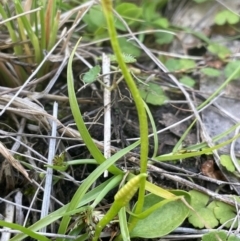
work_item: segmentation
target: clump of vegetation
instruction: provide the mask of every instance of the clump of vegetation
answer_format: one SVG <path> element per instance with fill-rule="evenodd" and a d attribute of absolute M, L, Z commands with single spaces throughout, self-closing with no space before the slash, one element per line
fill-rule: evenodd
<path fill-rule="evenodd" d="M 10 38 L 10 43 L 4 48 L 7 52 L 6 58 L 11 60 L 7 64 L 1 63 L 1 85 L 16 87 L 22 85 L 32 73 L 33 70 L 43 61 L 45 54 L 53 48 L 56 42 L 59 29 L 59 22 L 60 14 L 59 5 L 60 1 L 28 1 L 25 5 L 20 1 L 13 1 L 12 6 L 7 2 L 0 5 L 0 14 L 1 14 L 5 29 L 1 30 L 10 35 L 5 37 Z M 55 65 L 49 61 L 45 61 L 36 76 L 41 77 L 48 73 L 51 68 Z"/>

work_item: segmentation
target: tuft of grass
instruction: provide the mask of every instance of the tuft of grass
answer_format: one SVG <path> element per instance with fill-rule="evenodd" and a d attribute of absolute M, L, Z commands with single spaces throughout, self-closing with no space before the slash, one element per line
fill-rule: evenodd
<path fill-rule="evenodd" d="M 14 0 L 14 4 L 13 9 L 10 9 L 8 3 L 0 4 L 0 13 L 3 19 L 2 23 L 10 37 L 11 43 L 7 46 L 6 51 L 8 52 L 9 58 L 14 56 L 18 61 L 13 61 L 0 65 L 1 80 L 0 84 L 9 87 L 16 87 L 22 85 L 35 68 L 44 58 L 44 51 L 50 51 L 57 39 L 60 14 L 58 7 L 61 1 L 62 0 L 55 0 L 46 1 L 42 0 L 38 1 L 27 1 L 28 5 L 23 5 L 22 1 L 18 0 Z M 40 70 L 37 75 L 37 77 L 42 77 L 48 72 L 52 64 L 49 62 L 45 62 L 44 66 Z"/>

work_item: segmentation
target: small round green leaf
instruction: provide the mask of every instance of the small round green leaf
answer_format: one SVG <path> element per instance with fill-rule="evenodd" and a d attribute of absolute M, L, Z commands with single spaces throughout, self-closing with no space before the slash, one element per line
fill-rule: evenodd
<path fill-rule="evenodd" d="M 221 72 L 220 74 L 220 71 L 214 68 L 207 67 L 202 69 L 201 68 L 201 72 L 207 76 L 212 77 L 216 77 L 220 76 Z"/>
<path fill-rule="evenodd" d="M 194 86 L 196 82 L 195 81 L 195 80 L 188 76 L 183 76 L 182 79 L 181 77 L 179 81 L 187 86 L 192 87 Z"/>
<path fill-rule="evenodd" d="M 224 46 L 219 44 L 213 43 L 214 44 L 209 44 L 207 48 L 209 52 L 210 52 L 217 55 L 219 58 L 223 59 L 225 58 L 231 53 L 229 49 Z"/>
<path fill-rule="evenodd" d="M 171 58 L 167 60 L 165 64 L 169 71 L 176 71 L 181 69 L 181 63 L 179 59 L 177 59 Z"/>
<path fill-rule="evenodd" d="M 134 45 L 131 41 L 129 41 L 125 38 L 120 38 L 118 39 L 119 43 L 120 47 L 121 47 L 121 51 L 124 53 L 126 53 L 136 57 L 140 56 L 141 52 L 141 50 Z"/>
<path fill-rule="evenodd" d="M 234 60 L 236 61 L 232 61 L 227 64 L 224 70 L 224 73 L 227 78 L 231 76 L 234 71 L 239 67 L 240 63 L 240 61 L 238 60 Z M 235 74 L 236 75 L 232 78 L 236 80 L 237 79 L 239 79 L 240 75 L 240 70 Z"/>
<path fill-rule="evenodd" d="M 157 11 L 156 10 L 158 6 L 156 6 L 160 3 L 156 1 L 143 1 L 142 4 L 143 13 L 143 17 L 146 22 L 151 22 L 156 19 L 160 17 L 160 13 Z"/>
<path fill-rule="evenodd" d="M 101 69 L 99 65 L 96 65 L 87 72 L 84 74 L 83 78 L 83 82 L 86 83 L 90 83 L 94 82 L 97 78 L 98 74 L 100 73 Z"/>
<path fill-rule="evenodd" d="M 185 70 L 191 69 L 196 67 L 196 65 L 195 61 L 187 59 L 177 59 L 171 58 L 167 60 L 165 64 L 167 68 L 171 71 L 175 71 L 182 70 L 187 71 Z"/>
<path fill-rule="evenodd" d="M 136 4 L 130 3 L 122 3 L 116 6 L 116 11 L 124 18 L 128 25 L 130 25 L 136 23 L 137 23 L 137 19 L 138 21 L 142 14 L 142 8 L 138 7 Z M 126 27 L 124 25 L 120 20 L 116 19 L 115 22 L 115 27 L 120 30 L 125 31 L 126 31 Z"/>
<path fill-rule="evenodd" d="M 153 83 L 149 83 L 148 86 L 144 85 L 140 85 L 139 91 L 141 96 L 143 99 L 145 101 L 150 104 L 155 105 L 160 105 L 164 104 L 164 102 L 168 99 L 165 94 L 160 85 Z"/>
<path fill-rule="evenodd" d="M 100 27 L 104 28 L 106 32 L 105 26 L 106 28 L 106 21 L 100 6 L 93 6 L 89 11 L 89 13 L 84 16 L 83 20 L 87 25 L 88 30 L 92 32 L 94 32 Z"/>
<path fill-rule="evenodd" d="M 166 33 L 162 32 L 163 33 L 156 33 L 155 35 L 156 39 L 156 43 L 160 44 L 160 45 L 164 44 L 168 44 L 172 42 L 174 38 L 174 35 L 170 33 Z"/>
<path fill-rule="evenodd" d="M 130 3 L 122 3 L 117 6 L 116 7 L 116 11 L 123 17 L 131 18 L 135 18 L 136 19 L 140 17 L 142 13 L 142 8 L 138 7 L 136 4 Z"/>
<path fill-rule="evenodd" d="M 154 21 L 153 20 L 153 24 L 160 28 L 168 28 L 169 27 L 169 23 L 168 19 L 159 17 L 159 18 Z"/>
<path fill-rule="evenodd" d="M 220 157 L 220 161 L 221 165 L 225 167 L 228 171 L 233 172 L 235 171 L 235 167 L 232 161 L 230 156 L 228 155 L 221 155 Z"/>
<path fill-rule="evenodd" d="M 188 59 L 181 59 L 180 62 L 181 66 L 181 70 L 186 70 L 191 69 L 196 67 L 196 62 L 194 60 Z"/>

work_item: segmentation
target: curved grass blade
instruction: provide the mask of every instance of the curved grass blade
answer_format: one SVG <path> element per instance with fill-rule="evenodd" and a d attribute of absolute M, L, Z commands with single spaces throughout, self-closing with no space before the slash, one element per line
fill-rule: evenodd
<path fill-rule="evenodd" d="M 7 227 L 12 229 L 21 231 L 21 232 L 30 237 L 31 237 L 36 240 L 43 241 L 51 241 L 51 240 L 44 236 L 36 233 L 30 229 L 14 223 L 11 223 L 0 220 L 0 226 Z"/>
<path fill-rule="evenodd" d="M 143 101 L 144 105 L 150 121 L 152 127 L 153 133 L 154 145 L 154 149 L 152 158 L 156 157 L 157 156 L 158 146 L 159 148 L 159 143 L 157 131 L 156 125 L 154 119 L 150 110 L 147 104 Z"/>
<path fill-rule="evenodd" d="M 124 208 L 121 208 L 118 214 L 119 220 L 120 229 L 121 233 L 121 238 L 122 236 L 123 241 L 128 241 L 132 240 L 130 238 L 129 230 L 128 229 L 128 225 L 126 213 L 126 207 L 122 207 Z"/>
<path fill-rule="evenodd" d="M 112 190 L 115 186 L 119 184 L 122 179 L 122 175 L 117 175 L 119 176 L 114 176 L 109 183 L 105 186 L 101 192 L 91 205 L 92 208 L 94 209 L 103 199 L 109 192 L 109 190 Z"/>
<path fill-rule="evenodd" d="M 79 40 L 75 46 L 70 56 L 67 68 L 67 80 L 69 99 L 70 105 L 74 119 L 76 123 L 78 130 L 80 133 L 82 138 L 91 154 L 94 158 L 99 164 L 103 163 L 105 160 L 105 158 L 101 152 L 97 147 L 93 141 L 86 127 L 80 111 L 78 103 L 76 97 L 74 87 L 74 82 L 73 78 L 72 65 L 74 54 L 79 44 L 81 39 L 79 39 Z M 113 166 L 108 169 L 110 173 L 117 174 L 122 174 L 122 171 L 118 168 Z"/>

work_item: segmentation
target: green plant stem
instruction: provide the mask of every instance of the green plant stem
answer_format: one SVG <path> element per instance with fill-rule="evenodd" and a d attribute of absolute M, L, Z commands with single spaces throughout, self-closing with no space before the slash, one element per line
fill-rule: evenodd
<path fill-rule="evenodd" d="M 117 35 L 114 23 L 112 3 L 112 0 L 103 0 L 101 1 L 108 28 L 109 35 L 112 47 L 123 75 L 130 91 L 134 100 L 137 109 L 139 121 L 140 131 L 140 138 L 141 142 L 140 147 L 141 154 L 140 159 L 140 169 L 141 173 L 146 173 L 147 169 L 148 147 L 148 125 L 146 112 L 144 107 L 143 102 L 136 85 L 130 74 L 124 61 L 121 53 L 119 44 L 117 39 Z M 138 204 L 135 211 L 136 214 L 141 213 L 144 201 L 145 187 L 146 178 L 143 178 L 140 183 L 138 200 Z M 135 217 L 129 226 L 129 230 L 131 231 L 137 223 L 137 219 Z"/>
<path fill-rule="evenodd" d="M 35 240 L 44 241 L 49 241 L 51 240 L 46 237 L 42 235 L 38 234 L 30 229 L 14 223 L 7 222 L 0 220 L 0 225 L 4 227 L 8 227 L 8 228 L 21 231 L 22 233 L 28 235 L 26 236 L 31 237 Z"/>

